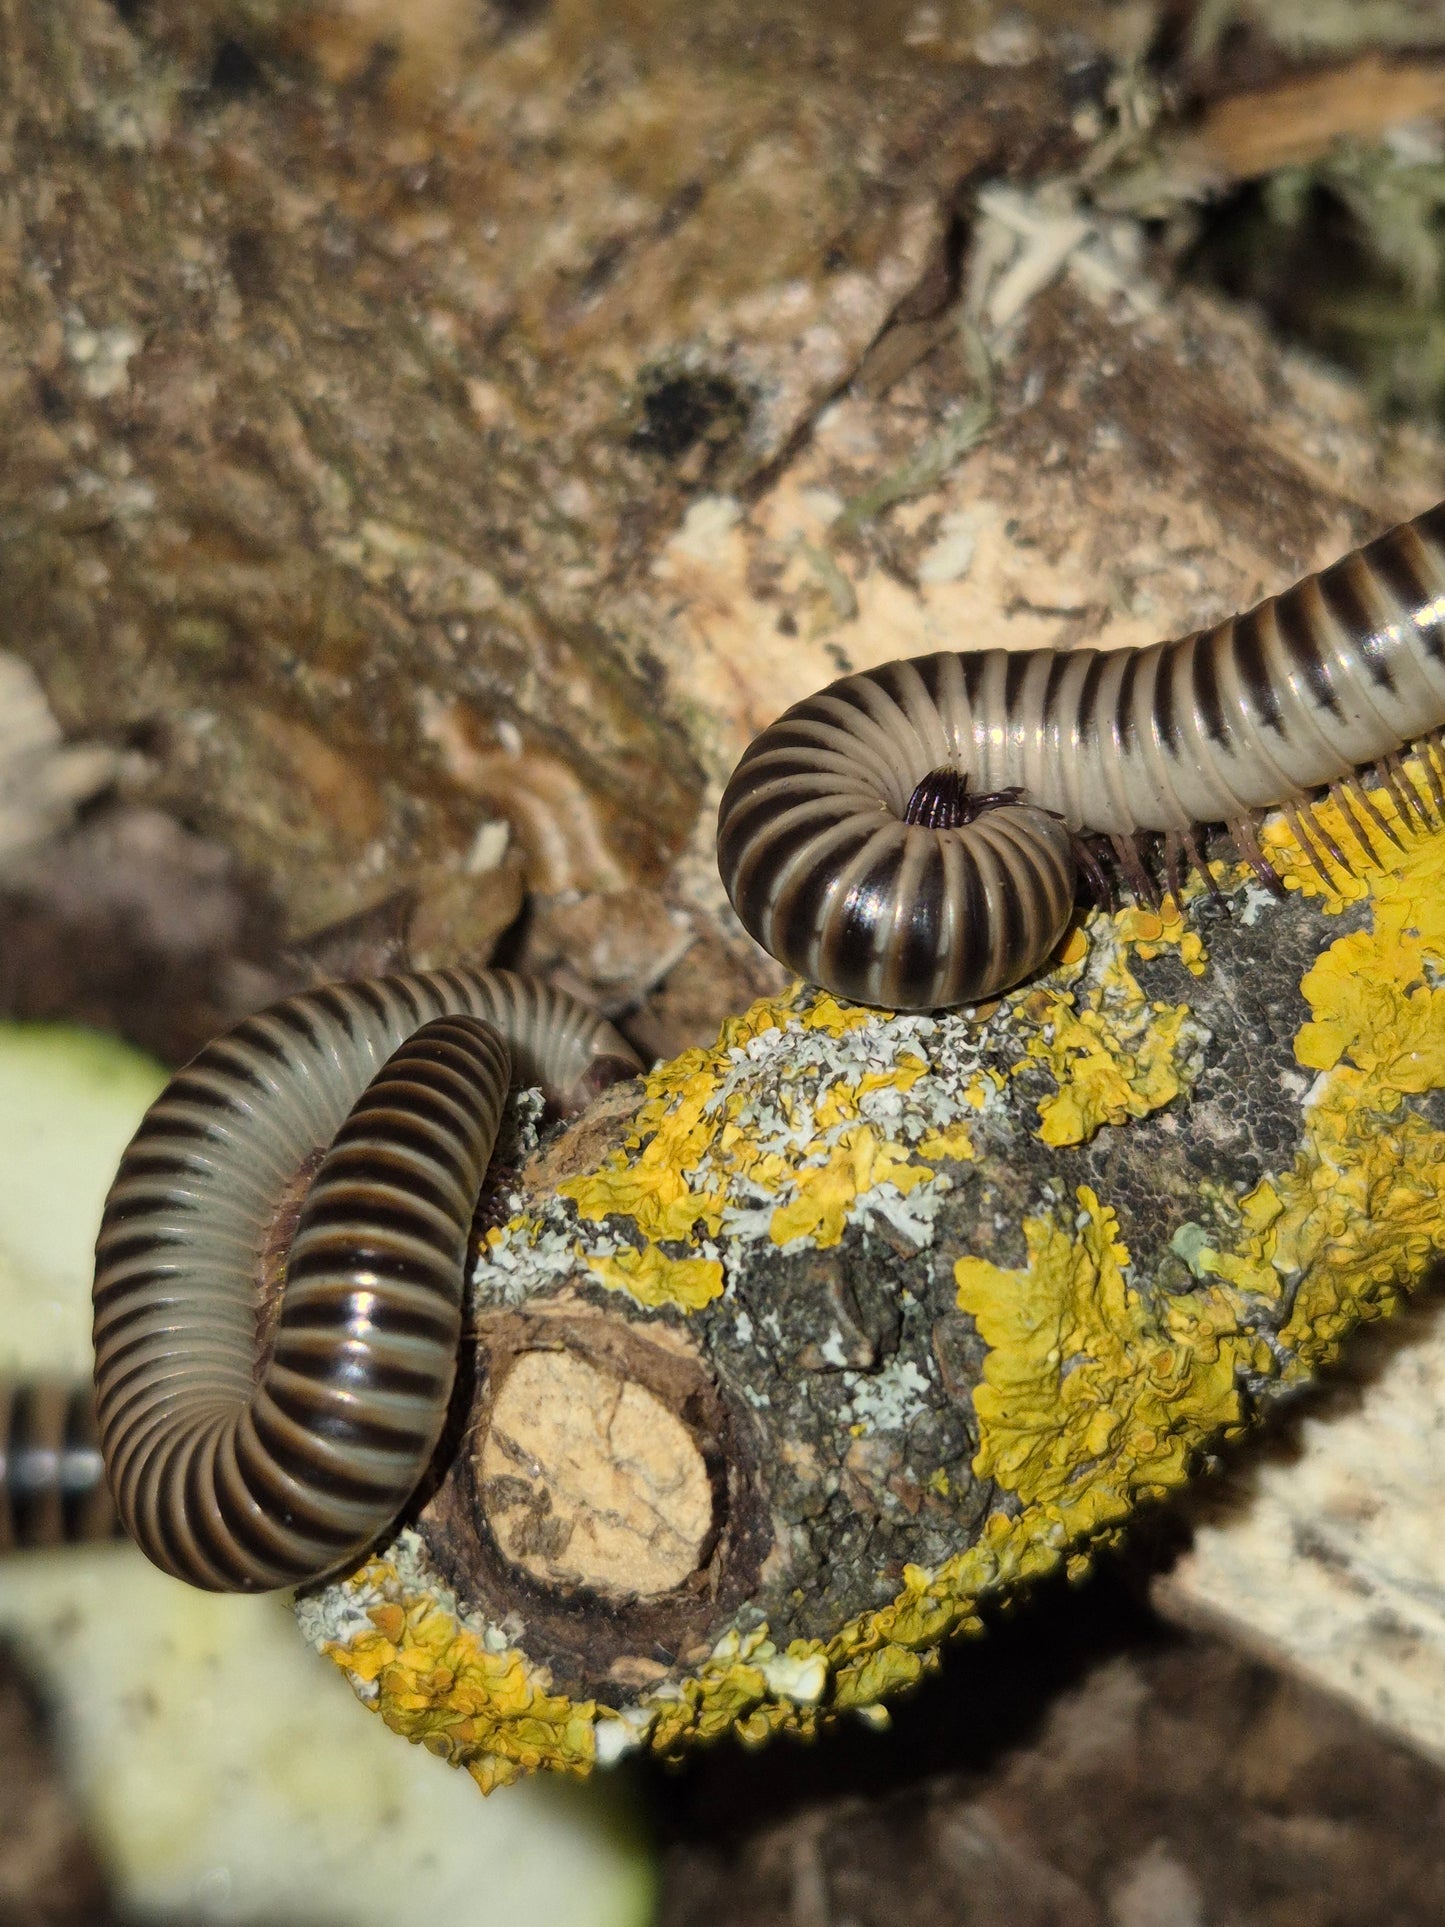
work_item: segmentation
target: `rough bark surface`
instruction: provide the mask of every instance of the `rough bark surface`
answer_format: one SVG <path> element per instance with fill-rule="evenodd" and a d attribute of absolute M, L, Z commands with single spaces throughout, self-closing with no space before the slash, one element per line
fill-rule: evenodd
<path fill-rule="evenodd" d="M 188 23 L 86 0 L 50 7 L 9 0 L 0 14 L 0 421 L 8 644 L 36 665 L 66 728 L 144 749 L 143 791 L 226 843 L 302 931 L 365 906 L 402 878 L 423 898 L 426 952 L 486 951 L 532 889 L 537 948 L 614 1005 L 634 1001 L 693 935 L 652 893 L 696 825 L 705 778 L 686 679 L 656 654 L 674 594 L 651 579 L 656 549 L 699 487 L 756 488 L 853 371 L 896 307 L 924 283 L 947 296 L 946 242 L 957 184 L 975 174 L 1046 168 L 1076 149 L 1058 74 L 920 59 L 887 23 L 671 6 L 632 20 L 565 7 L 520 31 L 468 38 L 457 10 L 429 9 L 398 67 L 374 10 L 210 9 Z"/>

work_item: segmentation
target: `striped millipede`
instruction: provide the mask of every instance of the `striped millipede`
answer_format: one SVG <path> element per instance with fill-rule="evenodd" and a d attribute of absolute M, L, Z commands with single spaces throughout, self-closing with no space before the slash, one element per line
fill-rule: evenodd
<path fill-rule="evenodd" d="M 1200 826 L 1222 823 L 1262 881 L 1279 888 L 1254 835 L 1256 812 L 1281 806 L 1312 864 L 1330 882 L 1328 863 L 1351 864 L 1311 808 L 1326 789 L 1372 858 L 1372 831 L 1400 841 L 1362 784 L 1360 770 L 1376 766 L 1403 820 L 1445 820 L 1440 730 L 1445 721 L 1445 502 L 1245 613 L 1181 639 L 1118 650 L 936 653 L 844 677 L 790 709 L 754 740 L 735 768 L 719 807 L 718 862 L 726 890 L 744 926 L 771 954 L 801 976 L 860 1003 L 926 1010 L 982 1001 L 1030 976 L 1055 951 L 1073 912 L 1080 866 L 1097 895 L 1110 894 L 1089 842 L 1106 838 L 1132 887 L 1159 896 L 1140 851 L 1140 833 L 1163 833 L 1165 878 L 1177 898 L 1188 865 L 1214 886 L 1196 838 Z M 1431 790 L 1428 803 L 1401 767 L 1401 752 L 1414 744 Z"/>
<path fill-rule="evenodd" d="M 118 1520 L 106 1479 L 99 1445 L 92 1383 L 40 1379 L 0 1380 L 0 1553 L 112 1538 L 118 1531 Z"/>
<path fill-rule="evenodd" d="M 550 987 L 506 972 L 453 969 L 323 987 L 282 1001 L 207 1045 L 156 1099 L 124 1155 L 102 1216 L 94 1288 L 95 1389 L 101 1449 L 124 1528 L 159 1567 L 201 1588 L 254 1592 L 315 1579 L 361 1553 L 397 1516 L 421 1482 L 443 1427 L 457 1362 L 467 1241 L 509 1084 L 536 1085 L 564 1112 L 639 1064 L 628 1044 L 594 1011 Z M 274 1323 L 263 1316 L 258 1279 L 289 1186 L 326 1145 L 292 1231 Z"/>

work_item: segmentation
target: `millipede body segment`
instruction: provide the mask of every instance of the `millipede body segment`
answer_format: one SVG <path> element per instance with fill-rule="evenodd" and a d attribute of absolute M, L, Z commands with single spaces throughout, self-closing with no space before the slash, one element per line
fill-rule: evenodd
<path fill-rule="evenodd" d="M 932 654 L 845 677 L 790 709 L 751 744 L 732 775 L 719 808 L 718 861 L 727 893 L 749 933 L 790 969 L 852 1000 L 899 1009 L 943 1007 L 985 999 L 1031 975 L 1055 949 L 1072 915 L 1078 862 L 1090 867 L 1089 839 L 1109 839 L 1132 883 L 1149 887 L 1134 838 L 1162 833 L 1167 877 L 1177 891 L 1185 861 L 1203 869 L 1196 829 L 1221 822 L 1267 881 L 1254 834 L 1255 813 L 1280 806 L 1311 823 L 1309 801 L 1330 786 L 1367 850 L 1373 833 L 1392 834 L 1357 779 L 1362 767 L 1377 766 L 1404 813 L 1445 815 L 1437 733 L 1445 722 L 1445 503 L 1242 614 L 1188 637 L 1120 651 L 991 650 Z M 1399 753 L 1412 742 L 1423 748 L 1432 794 L 1429 806 L 1399 770 Z M 1348 861 L 1313 825 L 1330 858 Z M 1304 838 L 1319 868 L 1326 858 Z"/>
<path fill-rule="evenodd" d="M 457 969 L 330 986 L 284 1000 L 208 1045 L 157 1098 L 125 1154 L 107 1201 L 98 1241 L 94 1296 L 95 1388 L 101 1450 L 124 1527 L 158 1566 L 205 1589 L 255 1591 L 314 1579 L 360 1553 L 394 1520 L 420 1482 L 443 1427 L 455 1371 L 468 1235 L 509 1085 L 540 1086 L 559 1110 L 577 1109 L 594 1090 L 639 1068 L 631 1048 L 603 1018 L 563 993 L 506 972 Z M 275 1321 L 261 1317 L 260 1275 L 284 1200 L 316 1153 L 324 1152 L 291 1234 Z"/>
<path fill-rule="evenodd" d="M 106 1480 L 95 1418 L 94 1389 L 91 1383 L 38 1378 L 0 1381 L 0 1553 L 108 1539 L 119 1531 L 115 1507 Z"/>

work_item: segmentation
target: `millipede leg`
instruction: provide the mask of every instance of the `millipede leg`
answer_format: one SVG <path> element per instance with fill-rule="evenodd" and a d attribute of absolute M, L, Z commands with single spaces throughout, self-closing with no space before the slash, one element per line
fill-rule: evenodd
<path fill-rule="evenodd" d="M 1381 813 L 1369 795 L 1358 772 L 1354 772 L 1343 780 L 1342 787 L 1362 808 L 1378 829 L 1398 848 L 1403 850 L 1404 846 L 1402 839 Z"/>
<path fill-rule="evenodd" d="M 1445 786 L 1441 779 L 1440 743 L 1438 735 L 1424 738 L 1413 746 L 1428 783 L 1434 807 L 1436 824 L 1445 826 Z"/>
<path fill-rule="evenodd" d="M 1378 766 L 1380 774 L 1394 801 L 1402 822 L 1408 828 L 1418 821 L 1422 828 L 1428 828 L 1428 820 L 1418 793 L 1406 774 L 1401 757 L 1397 754 L 1383 758 Z"/>
<path fill-rule="evenodd" d="M 1095 901 L 1103 909 L 1111 912 L 1117 907 L 1115 893 L 1109 878 L 1100 864 L 1090 841 L 1081 835 L 1073 834 L 1071 838 L 1072 850 L 1078 868 L 1084 878 Z"/>
<path fill-rule="evenodd" d="M 1435 814 L 1441 823 L 1445 823 L 1445 782 L 1441 782 L 1441 776 L 1445 771 L 1445 764 L 1441 759 L 1441 737 L 1438 729 L 1433 736 L 1427 736 L 1416 747 L 1430 783 L 1430 792 L 1435 800 Z"/>
<path fill-rule="evenodd" d="M 1199 845 L 1195 828 L 1191 827 L 1183 833 L 1184 848 L 1190 864 L 1199 871 L 1213 901 L 1222 908 L 1228 910 L 1228 901 L 1215 878 Z"/>
<path fill-rule="evenodd" d="M 1185 856 L 1182 839 L 1178 831 L 1171 829 L 1166 832 L 1163 863 L 1167 889 L 1178 911 L 1182 914 L 1184 884 L 1186 879 Z"/>
<path fill-rule="evenodd" d="M 1357 811 L 1355 802 L 1347 788 L 1339 782 L 1329 784 L 1329 793 L 1335 802 L 1343 819 L 1347 822 L 1355 838 L 1371 862 L 1379 863 L 1381 859 L 1367 828 Z"/>
<path fill-rule="evenodd" d="M 1316 873 L 1329 889 L 1335 890 L 1336 884 L 1317 847 L 1306 830 L 1299 806 L 1293 800 L 1283 803 L 1282 811 L 1294 837 Z"/>
<path fill-rule="evenodd" d="M 1109 840 L 1124 876 L 1138 899 L 1148 903 L 1155 910 L 1162 908 L 1162 896 L 1158 886 L 1144 862 L 1138 838 L 1111 833 Z"/>
<path fill-rule="evenodd" d="M 1240 853 L 1253 871 L 1260 883 L 1278 897 L 1283 898 L 1286 894 L 1280 877 L 1265 857 L 1259 846 L 1253 821 L 1247 815 L 1228 821 L 1226 828 Z"/>
<path fill-rule="evenodd" d="M 1300 805 L 1300 812 L 1310 831 L 1342 871 L 1349 876 L 1353 874 L 1352 866 L 1326 825 L 1317 814 L 1317 799 Z"/>

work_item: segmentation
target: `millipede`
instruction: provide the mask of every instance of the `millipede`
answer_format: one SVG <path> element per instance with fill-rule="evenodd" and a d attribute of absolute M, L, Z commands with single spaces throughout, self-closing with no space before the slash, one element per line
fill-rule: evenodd
<path fill-rule="evenodd" d="M 101 1217 L 94 1286 L 95 1407 L 100 1451 L 124 1530 L 160 1568 L 205 1590 L 259 1591 L 316 1580 L 364 1551 L 398 1516 L 421 1484 L 444 1427 L 457 1366 L 469 1235 L 509 1088 L 538 1086 L 563 1114 L 641 1066 L 627 1042 L 597 1012 L 550 986 L 503 971 L 454 969 L 325 986 L 281 1001 L 208 1044 L 156 1098 L 124 1155 Z"/>
<path fill-rule="evenodd" d="M 1329 884 L 1332 864 L 1350 872 L 1352 860 L 1314 810 L 1328 793 L 1364 854 L 1377 860 L 1376 838 L 1401 839 L 1364 784 L 1362 772 L 1375 769 L 1402 822 L 1445 822 L 1445 502 L 1246 612 L 1179 639 L 1123 650 L 938 652 L 843 677 L 790 709 L 753 741 L 731 775 L 719 809 L 717 852 L 723 883 L 744 927 L 772 955 L 801 976 L 853 1001 L 896 1009 L 938 1009 L 982 1002 L 1032 976 L 1054 953 L 1074 913 L 1081 882 L 1099 900 L 1113 900 L 1099 857 L 1109 851 L 1132 890 L 1159 902 L 1151 841 L 1161 837 L 1163 880 L 1177 899 L 1193 869 L 1217 890 L 1198 840 L 1205 826 L 1222 825 L 1262 883 L 1280 889 L 1256 836 L 1260 813 L 1281 808 L 1307 859 Z M 1409 776 L 1402 757 L 1417 753 L 1428 795 Z"/>
<path fill-rule="evenodd" d="M 98 1437 L 92 1384 L 39 1376 L 33 1379 L 0 1379 L 0 1553 L 111 1539 L 119 1533 L 118 1516 L 108 1487 Z"/>

